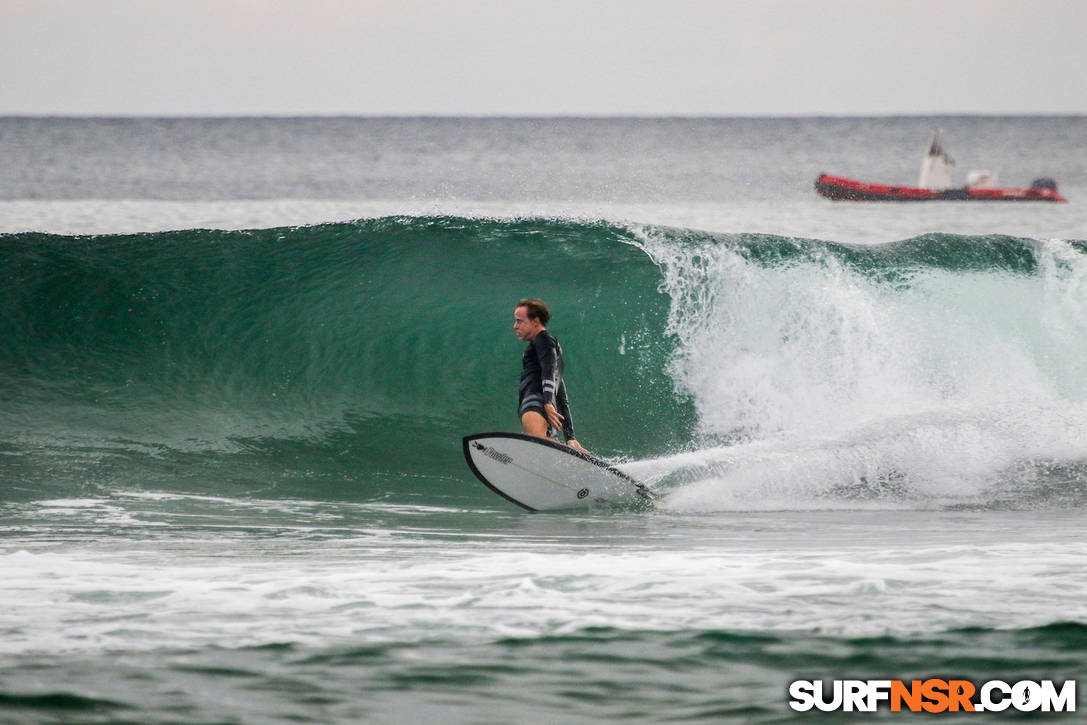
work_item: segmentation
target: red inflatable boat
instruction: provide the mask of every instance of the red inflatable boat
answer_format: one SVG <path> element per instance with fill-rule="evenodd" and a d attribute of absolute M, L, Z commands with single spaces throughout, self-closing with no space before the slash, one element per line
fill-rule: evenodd
<path fill-rule="evenodd" d="M 934 135 L 927 154 L 922 161 L 919 181 L 916 187 L 881 184 L 861 181 L 823 173 L 815 180 L 815 189 L 822 196 L 835 200 L 868 201 L 1037 201 L 1064 202 L 1068 201 L 1058 192 L 1057 183 L 1051 178 L 1037 178 L 1029 188 L 996 188 L 996 174 L 989 171 L 973 171 L 968 174 L 966 186 L 953 187 L 951 171 L 954 161 L 942 148 L 939 129 Z"/>
<path fill-rule="evenodd" d="M 1030 188 L 997 188 L 968 187 L 940 189 L 889 185 L 860 181 L 823 173 L 815 180 L 815 189 L 821 195 L 832 200 L 873 201 L 927 201 L 936 200 L 959 201 L 1032 201 L 1067 202 L 1066 198 L 1059 193 L 1055 181 L 1046 178 L 1035 180 Z"/>

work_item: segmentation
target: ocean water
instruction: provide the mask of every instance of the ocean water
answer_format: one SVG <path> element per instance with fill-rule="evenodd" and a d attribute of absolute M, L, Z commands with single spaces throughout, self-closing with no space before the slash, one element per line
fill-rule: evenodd
<path fill-rule="evenodd" d="M 789 709 L 788 683 L 798 679 L 927 679 L 1087 681 L 1087 123 L 1083 118 L 948 117 L 771 119 L 0 119 L 0 723 L 390 723 L 791 722 L 813 717 Z M 513 302 L 529 294 L 549 300 L 567 356 L 567 380 L 580 441 L 660 493 L 657 508 L 527 515 L 481 486 L 462 461 L 461 435 L 514 428 L 521 347 L 510 331 Z M 1070 204 L 861 204 L 821 200 L 811 186 L 820 171 L 909 185 L 937 126 L 962 178 L 968 168 L 991 168 L 1011 187 L 1054 176 Z"/>

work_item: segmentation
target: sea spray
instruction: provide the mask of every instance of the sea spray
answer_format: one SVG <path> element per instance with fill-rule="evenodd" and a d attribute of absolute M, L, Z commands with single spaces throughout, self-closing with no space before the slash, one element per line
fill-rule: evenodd
<path fill-rule="evenodd" d="M 1087 259 L 1077 247 L 1063 242 L 933 235 L 884 246 L 859 248 L 818 241 L 732 235 L 694 235 L 679 230 L 641 229 L 642 245 L 662 268 L 663 288 L 673 301 L 667 331 L 679 340 L 670 371 L 694 399 L 699 416 L 698 439 L 684 456 L 631 464 L 628 469 L 673 490 L 668 505 L 686 509 L 951 505 L 1033 501 L 1052 495 L 1051 477 L 1075 479 L 1085 471 L 1082 441 L 1087 433 L 1087 380 L 1082 373 L 1087 353 L 1087 321 L 1073 313 L 1083 304 L 1082 281 Z"/>

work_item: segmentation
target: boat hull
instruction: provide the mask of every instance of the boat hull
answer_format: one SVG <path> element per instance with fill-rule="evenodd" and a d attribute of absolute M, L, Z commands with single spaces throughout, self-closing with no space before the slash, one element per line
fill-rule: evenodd
<path fill-rule="evenodd" d="M 1068 202 L 1054 189 L 1042 187 L 1020 188 L 977 188 L 965 187 L 940 190 L 866 182 L 822 173 L 815 181 L 815 189 L 820 195 L 833 200 L 860 201 L 888 201 L 897 202 L 920 201 L 1025 201 Z"/>

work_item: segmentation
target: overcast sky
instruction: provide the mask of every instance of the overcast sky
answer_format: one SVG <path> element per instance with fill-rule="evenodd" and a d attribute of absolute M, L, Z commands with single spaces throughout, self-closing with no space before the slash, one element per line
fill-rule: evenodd
<path fill-rule="evenodd" d="M 1087 113 L 1087 0 L 309 0 L 0 0 L 0 114 L 129 115 L 347 114 L 352 115 L 819 115 L 967 113 Z"/>

